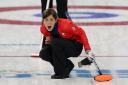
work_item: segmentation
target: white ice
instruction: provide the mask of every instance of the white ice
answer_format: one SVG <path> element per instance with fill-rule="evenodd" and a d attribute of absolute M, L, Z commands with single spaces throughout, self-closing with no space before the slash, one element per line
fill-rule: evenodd
<path fill-rule="evenodd" d="M 33 54 L 37 54 L 40 50 L 40 45 L 42 40 L 41 37 L 42 36 L 39 30 L 40 29 L 40 25 L 22 25 L 4 24 L 0 24 L 0 78 L 0 85 L 123 85 L 121 84 L 126 85 L 128 84 L 128 52 L 127 53 L 128 45 L 128 39 L 127 35 L 128 31 L 128 25 L 115 25 L 105 26 L 107 25 L 101 26 L 80 26 L 86 30 L 89 41 L 91 45 L 93 52 L 97 55 L 96 60 L 98 64 L 101 69 L 102 70 L 106 69 L 106 70 L 110 71 L 113 76 L 113 80 L 112 81 L 104 82 L 98 82 L 94 81 L 93 76 L 97 74 L 95 73 L 96 69 L 94 65 L 78 68 L 77 63 L 79 61 L 83 59 L 83 57 L 74 58 L 70 58 L 73 62 L 75 64 L 75 68 L 74 69 L 71 73 L 71 78 L 67 79 L 60 79 L 58 80 L 50 79 L 50 75 L 54 74 L 52 66 L 47 62 L 43 61 L 39 58 L 37 58 L 29 57 Z M 120 17 L 107 18 L 97 19 L 79 19 L 77 20 L 73 19 L 74 22 L 78 21 L 79 22 L 93 22 L 108 21 L 106 22 L 113 21 L 127 21 L 128 19 L 128 10 L 124 10 L 104 9 L 69 9 L 69 11 L 75 12 L 79 11 L 94 12 L 100 12 L 113 13 L 121 15 Z M 1 12 L 0 10 L 0 19 L 5 19 L 27 21 L 34 21 L 41 22 L 41 18 L 39 17 L 33 17 L 32 18 L 33 14 L 40 13 L 42 9 L 35 9 L 33 10 L 25 10 L 9 11 Z M 68 5 L 71 6 L 71 5 L 78 6 L 82 5 L 87 6 L 124 6 L 128 8 L 127 6 L 128 0 L 123 0 L 125 1 L 119 0 L 100 0 L 102 1 L 96 0 L 68 0 Z M 1 0 L 0 3 L 0 8 L 5 7 L 9 7 L 30 6 L 39 6 L 41 5 L 40 0 Z M 84 74 L 86 77 L 84 77 L 80 76 L 84 70 L 83 76 Z M 92 75 L 92 77 L 88 77 L 85 74 Z M 84 56 L 84 52 L 82 52 L 81 56 Z M 54 5 L 56 5 L 55 2 L 54 0 Z M 91 73 L 89 73 L 85 72 L 87 71 Z M 77 72 L 80 71 L 80 73 Z"/>

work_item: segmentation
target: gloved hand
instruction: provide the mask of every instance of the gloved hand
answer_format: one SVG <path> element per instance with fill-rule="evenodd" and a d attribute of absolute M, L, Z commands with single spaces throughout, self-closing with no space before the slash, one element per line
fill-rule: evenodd
<path fill-rule="evenodd" d="M 90 50 L 86 50 L 85 52 L 87 57 L 88 57 L 89 61 L 90 60 L 96 59 L 94 58 L 95 54 Z"/>
<path fill-rule="evenodd" d="M 79 62 L 78 63 L 78 67 L 82 67 L 84 65 L 91 65 L 92 62 L 93 64 L 94 59 L 94 55 L 95 57 L 94 53 L 89 50 L 87 50 L 85 51 L 86 55 L 86 58 L 84 59 Z"/>
<path fill-rule="evenodd" d="M 91 65 L 92 61 L 93 60 L 89 60 L 87 56 L 86 58 L 85 58 L 79 62 L 78 63 L 78 67 L 82 67 L 84 65 Z"/>

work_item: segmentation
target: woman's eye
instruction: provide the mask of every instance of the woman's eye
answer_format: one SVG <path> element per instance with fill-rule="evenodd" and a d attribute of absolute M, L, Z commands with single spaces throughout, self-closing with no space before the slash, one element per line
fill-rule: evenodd
<path fill-rule="evenodd" d="M 47 21 L 48 21 L 48 19 L 44 20 Z"/>

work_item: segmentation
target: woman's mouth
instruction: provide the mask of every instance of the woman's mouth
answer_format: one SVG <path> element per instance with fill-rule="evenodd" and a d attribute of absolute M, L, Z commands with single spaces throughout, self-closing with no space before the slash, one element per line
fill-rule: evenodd
<path fill-rule="evenodd" d="M 52 26 L 47 26 L 47 30 L 50 31 L 52 30 Z"/>
<path fill-rule="evenodd" d="M 53 26 L 48 26 L 48 30 L 49 29 Z"/>

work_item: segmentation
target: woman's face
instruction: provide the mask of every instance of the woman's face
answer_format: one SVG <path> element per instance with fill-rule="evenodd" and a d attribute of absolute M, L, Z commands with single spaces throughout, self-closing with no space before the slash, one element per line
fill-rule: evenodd
<path fill-rule="evenodd" d="M 56 19 L 51 15 L 47 17 L 43 20 L 43 22 L 45 26 L 48 31 L 52 31 L 56 22 Z"/>

